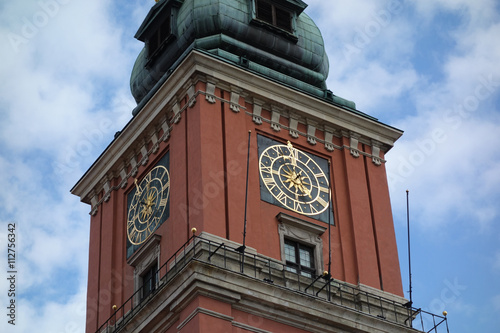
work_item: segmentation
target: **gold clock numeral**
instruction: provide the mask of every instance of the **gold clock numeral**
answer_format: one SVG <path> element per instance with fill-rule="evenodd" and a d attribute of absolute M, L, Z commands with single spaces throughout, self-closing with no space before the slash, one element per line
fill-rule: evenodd
<path fill-rule="evenodd" d="M 323 187 L 324 186 L 319 186 L 319 191 L 323 193 L 329 194 L 329 188 Z"/>
<path fill-rule="evenodd" d="M 321 206 L 326 207 L 330 204 L 320 196 L 318 196 L 316 200 Z"/>
<path fill-rule="evenodd" d="M 271 178 L 263 178 L 264 183 L 266 186 L 267 187 L 271 190 L 275 187 L 277 186 L 277 185 L 274 178 L 270 177 Z"/>
<path fill-rule="evenodd" d="M 140 232 L 142 233 L 137 234 L 136 241 L 138 243 L 142 243 L 145 239 L 145 232 Z"/>
<path fill-rule="evenodd" d="M 294 203 L 294 210 L 297 212 L 302 213 L 305 211 L 302 208 L 302 206 L 300 202 L 296 201 Z"/>
<path fill-rule="evenodd" d="M 314 214 L 318 214 L 319 212 L 319 210 L 315 208 L 313 204 L 311 204 L 310 207 L 312 213 Z"/>
<path fill-rule="evenodd" d="M 267 166 L 263 165 L 265 166 L 261 166 L 261 172 L 270 174 L 273 173 L 274 170 L 272 170 L 272 166 Z"/>
<path fill-rule="evenodd" d="M 277 196 L 276 194 L 276 199 L 284 205 L 288 204 L 287 203 L 287 196 L 284 192 L 280 192 Z"/>
<path fill-rule="evenodd" d="M 137 234 L 137 229 L 133 228 L 132 231 L 129 232 L 129 238 L 132 242 L 136 242 L 135 241 Z"/>
<path fill-rule="evenodd" d="M 313 175 L 317 178 L 323 178 L 324 177 L 324 173 L 320 172 Z"/>
<path fill-rule="evenodd" d="M 267 151 L 262 155 L 261 159 L 263 157 L 269 159 L 271 161 L 276 157 L 271 156 L 269 151 Z"/>

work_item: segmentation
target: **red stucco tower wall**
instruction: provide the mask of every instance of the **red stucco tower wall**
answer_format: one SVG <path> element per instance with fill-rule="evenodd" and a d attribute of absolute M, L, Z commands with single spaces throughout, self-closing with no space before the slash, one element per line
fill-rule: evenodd
<path fill-rule="evenodd" d="M 112 306 L 123 304 L 134 291 L 134 267 L 127 261 L 125 244 L 126 239 L 127 194 L 134 186 L 134 178 L 141 179 L 168 150 L 170 157 L 171 194 L 170 216 L 155 232 L 161 239 L 160 263 L 164 262 L 190 238 L 191 228 L 242 244 L 243 237 L 248 134 L 250 130 L 248 205 L 246 245 L 254 249 L 260 254 L 281 260 L 277 215 L 282 212 L 314 224 L 327 225 L 311 218 L 261 200 L 259 177 L 257 134 L 282 142 L 290 140 L 296 148 L 330 161 L 331 187 L 334 225 L 330 227 L 332 262 L 332 274 L 334 278 L 355 285 L 364 285 L 399 296 L 403 296 L 386 174 L 382 154 L 373 156 L 373 147 L 359 140 L 355 147 L 348 131 L 331 138 L 332 152 L 324 148 L 325 132 L 319 126 L 314 133 L 318 140 L 313 145 L 304 134 L 295 139 L 289 135 L 290 120 L 280 115 L 280 130 L 273 129 L 267 121 L 256 123 L 252 113 L 255 107 L 251 100 L 240 97 L 238 101 L 239 111 L 235 112 L 230 101 L 231 92 L 219 87 L 214 92 L 214 103 L 206 99 L 207 83 L 199 80 L 194 86 L 195 95 L 178 98 L 180 113 L 175 117 L 168 108 L 159 109 L 157 117 L 160 122 L 148 126 L 153 130 L 159 129 L 153 141 L 144 140 L 145 135 L 130 129 L 136 123 L 145 128 L 138 115 L 107 150 L 111 151 L 130 130 L 134 142 L 128 142 L 129 154 L 115 160 L 116 171 L 107 173 L 111 191 L 96 191 L 94 209 L 90 223 L 90 237 L 87 332 L 93 332 L 113 314 Z M 320 271 L 327 269 L 329 255 L 327 230 L 321 237 L 323 244 L 323 266 Z M 260 115 L 262 119 L 271 122 L 273 112 L 264 107 Z M 161 121 L 169 122 L 168 139 L 155 141 L 166 133 L 161 127 Z M 299 133 L 308 133 L 307 124 L 297 124 Z M 136 174 L 125 179 L 120 176 L 112 178 L 108 175 Z M 371 122 L 374 126 L 387 127 L 379 123 Z M 142 156 L 141 151 L 154 153 Z M 92 176 L 92 167 L 86 177 Z M 137 163 L 134 170 L 133 157 Z"/>

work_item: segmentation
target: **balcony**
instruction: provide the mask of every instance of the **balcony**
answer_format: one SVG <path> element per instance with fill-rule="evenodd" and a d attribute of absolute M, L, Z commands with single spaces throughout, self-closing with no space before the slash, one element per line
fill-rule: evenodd
<path fill-rule="evenodd" d="M 357 327 L 361 321 L 368 332 L 371 326 L 379 331 L 396 332 L 449 332 L 447 318 L 427 312 L 400 302 L 402 299 L 368 287 L 356 286 L 334 279 L 327 275 L 310 278 L 287 270 L 283 262 L 263 256 L 248 248 L 243 251 L 234 243 L 203 233 L 199 236 L 194 236 L 157 270 L 154 279 L 156 285 L 150 294 L 143 298 L 141 287 L 122 305 L 112 315 L 95 333 L 129 331 L 137 329 L 139 321 L 144 328 L 146 314 L 164 307 L 162 317 L 168 317 L 173 306 L 172 299 L 177 303 L 181 302 L 182 294 L 205 288 L 205 292 L 210 294 L 225 293 L 233 298 L 231 302 L 244 305 L 238 305 L 246 311 L 261 314 L 265 312 L 266 306 L 273 314 L 273 321 L 286 315 L 292 309 L 298 313 L 302 311 L 301 319 L 307 313 L 314 317 L 324 319 L 325 323 L 317 323 L 327 327 L 333 323 L 341 327 Z"/>

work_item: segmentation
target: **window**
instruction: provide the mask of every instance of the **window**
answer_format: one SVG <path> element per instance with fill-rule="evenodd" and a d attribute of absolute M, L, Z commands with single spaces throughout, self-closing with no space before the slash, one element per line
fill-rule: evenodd
<path fill-rule="evenodd" d="M 134 269 L 134 290 L 137 291 L 134 301 L 135 305 L 139 304 L 143 299 L 151 294 L 157 287 L 159 282 L 157 272 L 159 264 L 161 235 L 154 234 L 148 239 L 141 246 L 127 261 Z"/>
<path fill-rule="evenodd" d="M 279 28 L 287 31 L 292 33 L 292 13 L 269 2 L 264 0 L 256 0 L 256 15 L 257 19 Z"/>
<path fill-rule="evenodd" d="M 297 218 L 283 213 L 279 213 L 276 218 L 280 222 L 278 225 L 278 230 L 280 241 L 281 259 L 287 270 L 304 276 L 311 277 L 317 276 L 323 272 L 323 245 L 321 237 L 327 229 L 326 227 Z"/>
<path fill-rule="evenodd" d="M 143 299 L 150 295 L 156 288 L 157 276 L 157 265 L 155 262 L 142 276 L 142 297 Z"/>
<path fill-rule="evenodd" d="M 288 271 L 312 278 L 315 274 L 313 248 L 310 247 L 291 240 L 285 239 L 285 250 L 286 268 Z"/>
<path fill-rule="evenodd" d="M 157 51 L 161 49 L 164 42 L 166 42 L 171 35 L 170 15 L 168 15 L 166 19 L 160 24 L 158 28 L 151 36 L 148 41 L 148 51 L 149 57 L 152 57 Z"/>

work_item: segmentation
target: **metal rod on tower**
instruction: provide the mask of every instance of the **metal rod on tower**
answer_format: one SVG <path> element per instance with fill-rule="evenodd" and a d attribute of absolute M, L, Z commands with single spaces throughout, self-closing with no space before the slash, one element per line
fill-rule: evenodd
<path fill-rule="evenodd" d="M 406 190 L 406 194 L 407 212 L 407 221 L 408 241 L 408 252 L 409 272 L 409 297 L 410 299 L 409 304 L 410 312 L 413 304 L 412 299 L 412 283 L 411 262 L 411 256 L 410 235 L 410 230 L 409 199 L 409 190 Z M 412 323 L 412 321 L 409 322 Z"/>
<path fill-rule="evenodd" d="M 243 247 L 245 248 L 246 235 L 247 219 L 247 213 L 248 193 L 249 173 L 249 160 L 250 148 L 251 132 L 249 129 L 248 137 L 248 141 L 247 160 L 246 186 L 245 201 L 244 222 L 243 243 Z"/>
<path fill-rule="evenodd" d="M 329 198 L 328 217 L 328 239 L 329 253 L 328 272 L 329 278 L 331 278 L 331 219 L 332 203 L 331 188 L 331 184 L 329 184 Z M 330 164 L 330 160 L 328 160 L 329 171 L 331 167 Z"/>
<path fill-rule="evenodd" d="M 332 201 L 331 190 L 331 184 L 329 184 L 328 189 L 329 189 L 328 193 L 329 197 L 328 218 L 328 242 L 329 252 L 328 273 L 328 301 L 332 300 L 331 299 L 331 283 L 332 279 L 331 266 L 331 223 Z M 330 160 L 328 160 L 328 164 L 329 172 L 331 168 L 330 161 Z"/>
<path fill-rule="evenodd" d="M 246 183 L 245 203 L 244 216 L 244 223 L 243 238 L 243 242 L 242 246 L 239 247 L 235 250 L 243 254 L 245 250 L 246 246 L 246 239 L 247 217 L 247 212 L 248 194 L 249 172 L 249 160 L 250 150 L 251 136 L 251 132 L 249 129 L 248 136 L 248 143 L 247 158 L 247 162 Z M 243 271 L 243 260 L 242 263 L 241 271 Z"/>

